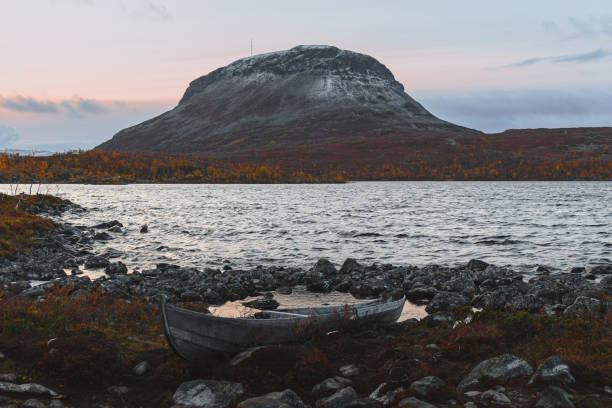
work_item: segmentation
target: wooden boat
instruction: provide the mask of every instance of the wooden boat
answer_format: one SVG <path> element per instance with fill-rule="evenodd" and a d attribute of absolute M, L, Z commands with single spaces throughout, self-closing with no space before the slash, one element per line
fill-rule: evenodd
<path fill-rule="evenodd" d="M 380 299 L 368 302 L 350 305 L 338 306 L 282 309 L 257 313 L 260 318 L 226 318 L 188 310 L 167 303 L 164 297 L 161 302 L 162 323 L 169 345 L 178 356 L 190 361 L 204 360 L 213 356 L 232 355 L 252 347 L 257 346 L 286 343 L 299 340 L 301 336 L 318 332 L 327 332 L 339 329 L 352 324 L 365 324 L 388 325 L 396 322 L 400 316 L 406 299 L 403 295 L 400 299 Z"/>

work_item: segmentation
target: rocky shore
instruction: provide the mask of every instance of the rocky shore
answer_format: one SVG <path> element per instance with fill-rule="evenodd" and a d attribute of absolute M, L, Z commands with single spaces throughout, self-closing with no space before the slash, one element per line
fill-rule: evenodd
<path fill-rule="evenodd" d="M 189 268 L 162 263 L 151 269 L 130 268 L 118 260 L 122 254 L 104 248 L 96 253 L 91 243 L 112 241 L 113 234 L 121 234 L 125 227 L 117 220 L 93 226 L 58 225 L 51 231 L 42 231 L 33 238 L 30 250 L 0 259 L 0 304 L 3 309 L 0 342 L 0 407 L 123 407 L 158 406 L 227 408 L 292 407 L 340 408 L 359 407 L 538 407 L 542 408 L 601 407 L 612 406 L 612 265 L 573 269 L 555 274 L 540 266 L 528 277 L 511 269 L 473 260 L 456 267 L 433 265 L 423 266 L 363 265 L 350 258 L 338 267 L 323 258 L 310 268 L 260 267 L 248 269 L 235 268 L 227 261 L 222 268 Z M 270 292 L 288 293 L 298 285 L 313 293 L 339 291 L 364 299 L 400 290 L 410 301 L 425 305 L 429 315 L 421 321 L 411 319 L 386 328 L 354 328 L 344 333 L 334 333 L 296 344 L 255 348 L 229 361 L 210 361 L 205 364 L 191 364 L 178 359 L 164 343 L 155 308 L 161 294 L 174 303 L 216 304 L 260 295 L 254 307 L 275 308 Z M 29 213 L 58 215 L 63 211 L 86 211 L 73 203 L 50 207 L 29 207 Z M 104 275 L 92 281 L 83 269 Z"/>

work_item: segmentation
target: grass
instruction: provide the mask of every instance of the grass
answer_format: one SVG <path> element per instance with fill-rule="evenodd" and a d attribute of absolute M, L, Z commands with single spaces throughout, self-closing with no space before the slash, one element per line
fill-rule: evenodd
<path fill-rule="evenodd" d="M 26 210 L 32 206 L 44 204 L 53 207 L 63 202 L 63 199 L 48 195 L 32 195 L 14 196 L 0 193 L 0 258 L 5 258 L 10 257 L 21 251 L 28 251 L 33 244 L 32 238 L 38 234 L 53 230 L 58 225 L 47 218 L 29 214 Z"/>

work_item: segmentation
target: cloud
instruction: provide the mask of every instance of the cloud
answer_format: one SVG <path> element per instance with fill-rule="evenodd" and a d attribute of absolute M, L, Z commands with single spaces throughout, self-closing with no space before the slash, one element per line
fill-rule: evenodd
<path fill-rule="evenodd" d="M 608 112 L 612 112 L 612 90 L 589 89 L 569 91 L 540 89 L 539 90 L 460 92 L 438 92 L 415 95 L 424 106 L 434 114 L 446 120 L 488 132 L 496 132 L 511 128 L 568 127 L 591 126 L 612 126 L 612 118 Z"/>
<path fill-rule="evenodd" d="M 589 52 L 556 56 L 535 57 L 516 62 L 496 67 L 488 68 L 491 70 L 497 70 L 501 69 L 523 67 L 543 63 L 565 63 L 569 62 L 584 63 L 601 60 L 612 56 L 612 49 L 606 49 L 600 48 Z"/>
<path fill-rule="evenodd" d="M 77 98 L 61 101 L 40 100 L 30 97 L 17 96 L 10 98 L 4 98 L 0 97 L 0 108 L 18 112 L 25 112 L 39 114 L 66 114 L 72 117 L 81 117 L 85 115 L 98 115 L 106 112 L 106 108 L 101 104 L 91 99 Z"/>
<path fill-rule="evenodd" d="M 130 15 L 136 18 L 150 20 L 161 21 L 165 21 L 172 20 L 172 16 L 166 7 L 166 6 L 152 2 L 154 1 L 144 0 L 141 6 L 131 11 Z"/>
<path fill-rule="evenodd" d="M 7 147 L 15 142 L 19 139 L 19 135 L 17 131 L 13 128 L 9 126 L 3 125 L 0 124 L 0 148 Z"/>

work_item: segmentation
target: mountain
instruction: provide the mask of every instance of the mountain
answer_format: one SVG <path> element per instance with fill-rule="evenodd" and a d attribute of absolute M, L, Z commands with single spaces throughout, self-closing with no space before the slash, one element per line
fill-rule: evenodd
<path fill-rule="evenodd" d="M 112 139 L 100 145 L 96 149 L 118 151 L 147 151 L 171 153 L 199 153 L 219 157 L 226 157 L 270 150 L 305 147 L 331 143 L 337 144 L 346 139 L 365 138 L 373 142 L 378 138 L 391 135 L 428 134 L 455 136 L 480 133 L 437 118 L 407 94 L 388 68 L 370 56 L 329 46 L 307 46 L 301 45 L 288 50 L 263 54 L 241 59 L 192 81 L 177 106 L 168 112 L 117 133 Z"/>

